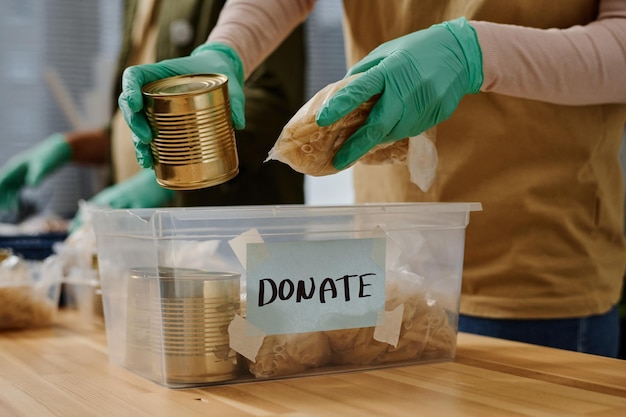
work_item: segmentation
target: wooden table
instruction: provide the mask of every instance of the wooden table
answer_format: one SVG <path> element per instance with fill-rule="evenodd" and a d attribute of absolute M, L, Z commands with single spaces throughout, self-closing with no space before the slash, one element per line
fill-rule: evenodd
<path fill-rule="evenodd" d="M 174 390 L 164 388 L 108 362 L 106 340 L 102 327 L 80 321 L 73 313 L 61 313 L 55 326 L 45 329 L 0 333 L 0 417 L 93 416 L 132 417 L 181 416 L 277 416 L 290 417 L 313 416 L 447 416 L 531 416 L 536 417 L 559 416 L 626 417 L 626 361 L 604 358 L 465 334 L 459 334 L 457 356 L 454 362 L 428 364 L 371 371 L 210 387 L 200 389 Z"/>

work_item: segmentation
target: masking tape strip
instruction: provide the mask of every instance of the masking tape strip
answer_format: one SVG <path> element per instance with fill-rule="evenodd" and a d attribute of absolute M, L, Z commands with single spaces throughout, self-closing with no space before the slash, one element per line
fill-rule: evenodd
<path fill-rule="evenodd" d="M 250 243 L 264 243 L 264 241 L 257 229 L 253 228 L 228 241 L 233 251 L 242 265 L 247 269 L 251 267 L 253 268 L 256 265 L 247 265 L 247 245 Z M 267 251 L 267 255 L 269 258 L 269 251 Z"/>
<path fill-rule="evenodd" d="M 261 346 L 266 335 L 259 329 L 239 315 L 236 315 L 228 327 L 228 331 L 230 340 L 230 348 L 234 350 L 246 358 L 253 362 L 255 362 L 257 354 Z"/>
<path fill-rule="evenodd" d="M 386 343 L 396 347 L 399 339 L 404 309 L 404 304 L 401 304 L 390 312 L 386 311 L 379 313 L 378 322 L 374 330 L 373 338 L 378 341 Z"/>

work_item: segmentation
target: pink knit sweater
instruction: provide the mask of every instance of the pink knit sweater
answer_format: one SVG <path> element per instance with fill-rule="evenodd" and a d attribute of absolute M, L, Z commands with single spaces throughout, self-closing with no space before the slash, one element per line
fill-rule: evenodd
<path fill-rule="evenodd" d="M 479 21 L 471 21 L 477 32 L 483 56 L 484 81 L 481 91 L 490 92 L 566 105 L 581 105 L 605 103 L 626 103 L 626 0 L 600 0 L 600 11 L 597 20 L 585 26 L 576 26 L 565 29 L 539 29 Z M 209 36 L 209 41 L 221 42 L 232 46 L 239 54 L 243 61 L 246 77 L 299 24 L 304 21 L 315 5 L 315 0 L 229 0 L 224 7 L 217 26 Z"/>

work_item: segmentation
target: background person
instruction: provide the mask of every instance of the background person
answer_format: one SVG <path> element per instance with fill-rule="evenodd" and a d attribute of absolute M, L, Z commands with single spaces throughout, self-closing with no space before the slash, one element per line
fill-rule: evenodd
<path fill-rule="evenodd" d="M 283 126 L 304 101 L 304 30 L 299 26 L 254 73 L 243 88 L 247 100 L 246 115 L 248 127 L 236 133 L 240 165 L 240 172 L 237 177 L 225 184 L 201 190 L 175 192 L 161 187 L 156 183 L 154 170 L 140 168 L 135 160 L 129 130 L 119 112 L 114 112 L 111 123 L 106 128 L 53 134 L 31 149 L 14 156 L 0 171 L 0 209 L 10 210 L 17 208 L 20 191 L 26 186 L 36 187 L 49 175 L 68 163 L 112 166 L 112 185 L 95 195 L 90 201 L 95 204 L 117 208 L 135 208 L 174 205 L 295 204 L 304 202 L 303 176 L 278 163 L 263 164 L 263 160 L 279 134 Z M 124 37 L 120 51 L 119 75 L 116 79 L 121 80 L 122 71 L 129 65 L 188 55 L 194 46 L 203 43 L 216 21 L 225 0 L 200 1 L 196 0 L 169 1 L 147 0 L 125 0 L 124 5 Z M 121 84 L 118 80 L 114 94 L 116 98 L 120 94 Z M 290 62 L 289 66 L 283 65 L 286 60 Z"/>

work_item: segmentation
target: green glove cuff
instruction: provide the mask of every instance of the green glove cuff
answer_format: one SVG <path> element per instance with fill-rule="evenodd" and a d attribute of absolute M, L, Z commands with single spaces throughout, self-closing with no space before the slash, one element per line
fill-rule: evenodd
<path fill-rule="evenodd" d="M 475 29 L 470 24 L 464 16 L 456 19 L 433 25 L 433 27 L 443 27 L 450 31 L 458 42 L 467 60 L 468 78 L 469 83 L 468 88 L 468 93 L 475 94 L 479 92 L 484 80 L 482 57 L 482 52 Z"/>
<path fill-rule="evenodd" d="M 175 191 L 170 189 L 165 188 L 159 185 L 156 179 L 156 172 L 152 169 L 144 169 L 127 181 L 129 181 L 136 185 L 138 188 L 145 187 L 144 191 L 152 197 L 150 198 L 146 198 L 145 201 L 150 203 L 144 207 L 149 207 L 153 206 L 156 207 L 164 205 L 167 201 L 172 199 L 175 195 Z"/>
<path fill-rule="evenodd" d="M 244 85 L 244 73 L 243 64 L 241 59 L 235 50 L 231 47 L 225 44 L 217 42 L 208 42 L 197 47 L 193 50 L 190 56 L 193 56 L 201 54 L 206 51 L 216 51 L 221 52 L 227 55 L 232 60 L 235 65 L 235 72 L 240 85 Z"/>
<path fill-rule="evenodd" d="M 88 201 L 94 205 L 119 209 L 161 207 L 174 197 L 175 191 L 163 188 L 157 183 L 155 174 L 152 169 L 144 169 L 126 180 L 102 190 Z"/>

